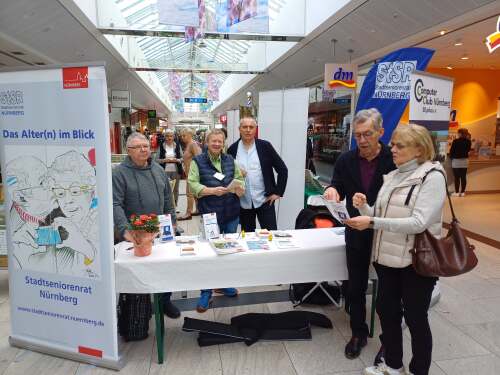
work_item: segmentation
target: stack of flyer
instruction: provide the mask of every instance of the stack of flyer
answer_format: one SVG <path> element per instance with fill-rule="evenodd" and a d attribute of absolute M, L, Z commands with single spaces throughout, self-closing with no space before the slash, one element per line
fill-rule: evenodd
<path fill-rule="evenodd" d="M 180 236 L 176 238 L 176 242 L 178 249 L 179 247 L 179 252 L 181 256 L 192 255 L 197 255 L 197 252 L 196 239 L 185 236 L 182 237 Z"/>
<path fill-rule="evenodd" d="M 291 238 L 276 238 L 273 242 L 278 249 L 291 249 L 300 247 L 296 244 L 296 242 Z"/>
<path fill-rule="evenodd" d="M 245 251 L 244 247 L 237 241 L 232 239 L 224 239 L 213 239 L 209 241 L 211 245 L 215 251 L 218 255 L 223 255 L 236 253 Z"/>
<path fill-rule="evenodd" d="M 265 250 L 269 250 L 270 248 L 268 241 L 260 239 L 261 240 L 247 240 L 246 242 L 248 249 L 254 251 Z"/>
<path fill-rule="evenodd" d="M 278 249 L 291 249 L 300 247 L 297 244 L 293 239 L 293 237 L 291 233 L 284 231 L 276 231 L 274 232 L 275 238 L 273 242 Z"/>

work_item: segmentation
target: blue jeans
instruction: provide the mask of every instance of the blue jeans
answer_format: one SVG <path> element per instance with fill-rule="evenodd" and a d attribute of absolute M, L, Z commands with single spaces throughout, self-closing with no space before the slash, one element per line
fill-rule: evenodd
<path fill-rule="evenodd" d="M 219 229 L 221 234 L 224 233 L 236 233 L 238 225 L 239 225 L 239 219 L 237 216 L 237 218 L 231 221 L 219 225 Z M 208 292 L 212 293 L 212 289 L 207 289 L 203 290 L 200 291 L 204 292 Z"/>
<path fill-rule="evenodd" d="M 221 234 L 226 233 L 224 234 L 231 233 L 236 233 L 239 223 L 239 219 L 238 217 L 228 222 L 221 224 L 219 224 L 219 229 Z"/>

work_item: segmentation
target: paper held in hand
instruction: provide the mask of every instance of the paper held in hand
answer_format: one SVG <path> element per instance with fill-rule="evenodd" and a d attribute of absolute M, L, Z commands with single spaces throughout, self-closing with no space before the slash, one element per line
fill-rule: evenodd
<path fill-rule="evenodd" d="M 322 197 L 324 204 L 328 209 L 332 215 L 335 219 L 342 223 L 346 220 L 351 218 L 347 210 L 345 205 L 341 203 L 337 203 L 333 201 L 329 200 L 328 200 L 324 197 Z"/>
<path fill-rule="evenodd" d="M 242 186 L 242 185 L 240 181 L 233 179 L 227 187 L 227 188 L 230 193 L 232 193 L 236 194 L 237 187 L 238 188 Z"/>

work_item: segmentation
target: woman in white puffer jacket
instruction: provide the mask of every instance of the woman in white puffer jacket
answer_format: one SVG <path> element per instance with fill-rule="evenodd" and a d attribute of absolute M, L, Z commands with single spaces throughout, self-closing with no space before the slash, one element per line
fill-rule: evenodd
<path fill-rule="evenodd" d="M 372 257 L 379 281 L 379 289 L 377 301 L 377 311 L 380 318 L 385 349 L 385 363 L 364 369 L 366 375 L 395 375 L 404 374 L 401 322 L 403 315 L 411 333 L 413 356 L 409 366 L 410 373 L 414 375 L 428 375 L 431 363 L 432 337 L 428 320 L 428 311 L 432 293 L 437 278 L 419 276 L 413 269 L 410 250 L 414 247 L 414 235 L 428 229 L 436 238 L 441 235 L 443 205 L 446 197 L 446 185 L 441 164 L 431 161 L 435 154 L 432 140 L 426 128 L 418 125 L 399 125 L 392 134 L 391 149 L 397 169 L 384 176 L 384 183 L 379 193 L 374 207 L 367 206 L 365 195 L 357 192 L 353 198 L 353 204 L 362 215 L 349 220 L 345 223 L 355 229 L 362 230 L 369 228 L 375 229 L 372 253 Z"/>

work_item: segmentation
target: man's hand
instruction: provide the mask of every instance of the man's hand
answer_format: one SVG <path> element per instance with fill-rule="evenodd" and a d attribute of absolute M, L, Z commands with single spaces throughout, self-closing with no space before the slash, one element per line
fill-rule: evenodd
<path fill-rule="evenodd" d="M 360 193 L 355 193 L 353 197 L 353 206 L 357 209 L 358 209 L 364 206 L 367 202 L 366 196 L 364 194 Z"/>
<path fill-rule="evenodd" d="M 344 221 L 345 224 L 354 229 L 359 230 L 364 230 L 370 227 L 370 222 L 371 218 L 368 216 L 358 216 Z"/>
<path fill-rule="evenodd" d="M 239 184 L 238 184 L 235 189 L 235 193 L 238 197 L 242 197 L 245 193 L 245 188 Z"/>
<path fill-rule="evenodd" d="M 330 200 L 335 202 L 338 203 L 340 202 L 340 196 L 336 189 L 332 187 L 330 187 L 326 189 L 323 195 L 327 200 Z"/>
<path fill-rule="evenodd" d="M 211 188 L 211 195 L 221 196 L 228 193 L 230 191 L 225 187 L 213 187 L 215 188 Z"/>
<path fill-rule="evenodd" d="M 280 199 L 281 197 L 279 195 L 275 194 L 273 194 L 269 195 L 266 199 L 265 202 L 269 203 L 269 205 L 272 205 L 275 201 Z"/>

